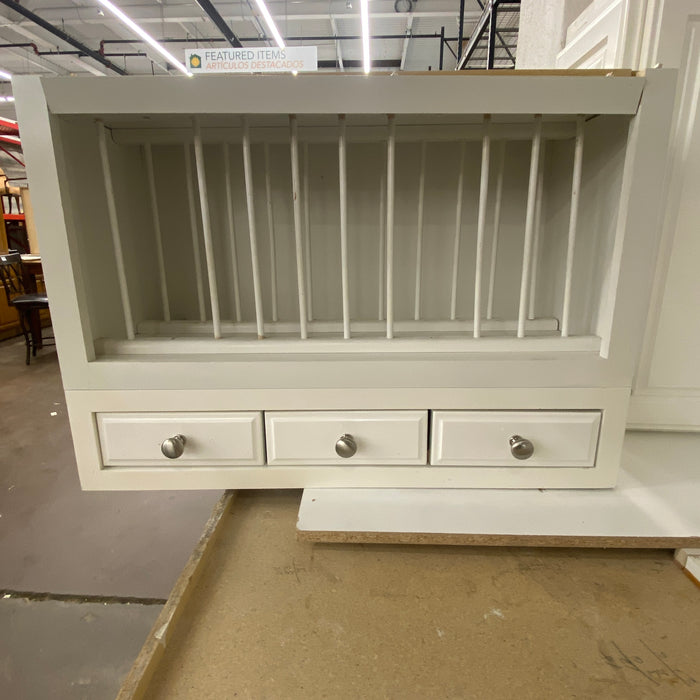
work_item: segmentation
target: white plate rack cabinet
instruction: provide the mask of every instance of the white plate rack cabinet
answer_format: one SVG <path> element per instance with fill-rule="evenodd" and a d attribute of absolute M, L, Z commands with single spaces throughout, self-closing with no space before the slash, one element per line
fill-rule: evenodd
<path fill-rule="evenodd" d="M 85 489 L 279 488 L 328 486 L 562 488 L 612 487 L 619 465 L 630 387 L 646 314 L 663 193 L 663 169 L 673 97 L 673 76 L 662 70 L 642 75 L 575 72 L 570 74 L 199 76 L 192 78 L 19 78 L 15 90 L 79 471 Z"/>

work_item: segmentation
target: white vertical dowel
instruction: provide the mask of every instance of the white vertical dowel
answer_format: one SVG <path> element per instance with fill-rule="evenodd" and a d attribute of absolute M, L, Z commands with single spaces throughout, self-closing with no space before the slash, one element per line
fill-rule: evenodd
<path fill-rule="evenodd" d="M 185 142 L 184 147 L 185 171 L 185 176 L 188 204 L 188 208 L 193 248 L 193 262 L 195 273 L 197 295 L 199 315 L 200 321 L 206 321 L 206 311 L 205 307 L 203 278 L 201 270 L 201 259 L 198 235 L 198 230 L 191 161 L 190 144 Z"/>
<path fill-rule="evenodd" d="M 488 290 L 487 311 L 486 318 L 490 321 L 493 317 L 493 312 L 496 270 L 499 240 L 504 173 L 506 140 L 501 140 L 500 145 L 497 164 L 497 174 L 493 226 L 493 235 L 491 249 Z"/>
<path fill-rule="evenodd" d="M 414 310 L 414 320 L 420 320 L 421 294 L 422 256 L 423 245 L 424 211 L 425 178 L 426 156 L 426 143 L 424 140 L 421 144 L 420 169 L 419 174 L 418 197 L 417 229 L 416 250 L 415 285 Z"/>
<path fill-rule="evenodd" d="M 343 334 L 345 340 L 350 338 L 349 286 L 348 263 L 347 218 L 347 158 L 346 125 L 345 115 L 339 115 L 339 122 L 340 129 L 339 138 L 339 186 L 340 218 L 341 265 L 342 300 L 343 324 Z"/>
<path fill-rule="evenodd" d="M 267 201 L 267 213 L 269 240 L 270 260 L 271 309 L 273 322 L 278 322 L 277 293 L 276 249 L 271 182 L 271 171 L 269 153 L 269 145 L 266 141 L 264 148 L 266 197 Z"/>
<path fill-rule="evenodd" d="M 161 297 L 163 317 L 166 322 L 171 320 L 170 308 L 169 304 L 162 235 L 157 200 L 157 196 L 153 163 L 152 147 L 149 142 L 144 145 L 144 153 L 151 205 L 152 217 L 156 247 L 156 255 L 161 293 Z"/>
<path fill-rule="evenodd" d="M 388 115 L 387 163 L 386 246 L 386 333 L 388 340 L 393 338 L 394 309 L 393 304 L 394 223 L 395 169 L 395 115 Z"/>
<path fill-rule="evenodd" d="M 242 145 L 245 183 L 251 257 L 257 332 L 258 339 L 262 339 L 264 335 L 263 307 L 258 255 L 254 197 L 254 188 L 251 153 L 250 129 L 247 118 L 242 117 Z"/>
<path fill-rule="evenodd" d="M 304 264 L 304 246 L 302 226 L 299 156 L 297 119 L 295 115 L 290 115 L 290 137 L 292 184 L 292 195 L 294 222 L 296 263 L 297 267 L 297 280 L 300 328 L 300 335 L 302 339 L 307 339 L 307 321 L 306 286 Z"/>
<path fill-rule="evenodd" d="M 386 219 L 386 171 L 384 169 L 380 176 L 379 191 L 380 195 L 379 208 L 379 239 L 378 262 L 378 320 L 384 320 L 384 314 L 385 306 L 384 302 L 385 288 L 385 265 L 386 243 L 385 233 Z M 382 166 L 386 165 L 382 162 Z"/>
<path fill-rule="evenodd" d="M 211 226 L 207 192 L 206 175 L 200 125 L 198 119 L 194 116 L 193 121 L 195 158 L 197 176 L 205 251 L 205 255 L 211 304 L 214 338 L 219 339 L 221 335 L 220 314 L 215 264 L 215 255 L 213 247 Z"/>
<path fill-rule="evenodd" d="M 304 207 L 304 248 L 306 280 L 306 294 L 307 316 L 309 321 L 313 320 L 312 276 L 311 253 L 311 224 L 309 174 L 309 150 L 308 143 L 304 143 L 303 152 L 303 185 Z"/>
<path fill-rule="evenodd" d="M 127 338 L 132 341 L 135 337 L 135 333 L 131 305 L 129 297 L 121 237 L 119 225 L 107 144 L 107 129 L 102 122 L 97 122 L 99 147 L 107 202 L 107 206 L 116 266 Z"/>
<path fill-rule="evenodd" d="M 527 308 L 527 301 L 529 285 L 529 275 L 531 267 L 532 247 L 534 227 L 534 215 L 539 166 L 539 161 L 542 125 L 542 115 L 535 115 L 535 129 L 532 142 L 528 189 L 528 195 L 526 211 L 525 232 L 522 267 L 517 332 L 518 339 L 524 337 Z"/>
<path fill-rule="evenodd" d="M 453 263 L 451 289 L 450 317 L 451 321 L 456 319 L 458 276 L 462 220 L 463 195 L 464 183 L 464 172 L 466 143 L 462 142 L 460 150 L 459 170 L 458 174 L 455 225 L 455 232 L 453 248 Z"/>
<path fill-rule="evenodd" d="M 575 149 L 572 182 L 570 216 L 567 247 L 565 281 L 563 304 L 561 336 L 566 338 L 569 334 L 569 324 L 571 293 L 575 244 L 583 158 L 584 134 L 584 115 L 577 116 Z"/>
<path fill-rule="evenodd" d="M 229 149 L 228 143 L 223 145 L 227 214 L 228 234 L 231 259 L 232 283 L 232 299 L 236 322 L 241 322 L 241 309 L 238 268 L 237 249 L 235 237 L 235 232 L 232 185 L 232 180 Z"/>
<path fill-rule="evenodd" d="M 542 140 L 540 151 L 540 165 L 538 177 L 534 224 L 532 259 L 532 266 L 530 278 L 530 284 L 528 309 L 528 319 L 533 320 L 535 317 L 535 310 L 538 270 L 540 254 L 540 247 L 542 232 L 542 214 L 544 190 L 544 166 L 545 140 Z"/>
<path fill-rule="evenodd" d="M 484 115 L 484 132 L 482 144 L 482 154 L 480 188 L 477 223 L 477 236 L 475 270 L 474 303 L 473 338 L 479 338 L 481 333 L 481 311 L 483 254 L 485 233 L 486 211 L 488 196 L 489 173 L 490 163 L 490 115 Z"/>

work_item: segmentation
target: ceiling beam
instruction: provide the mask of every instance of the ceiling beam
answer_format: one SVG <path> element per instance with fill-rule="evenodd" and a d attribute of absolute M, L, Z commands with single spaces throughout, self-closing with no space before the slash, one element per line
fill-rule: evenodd
<path fill-rule="evenodd" d="M 235 34 L 210 0 L 195 0 L 198 6 L 203 10 L 233 48 L 243 48 L 242 44 Z"/>
<path fill-rule="evenodd" d="M 140 24 L 155 24 L 185 22 L 207 22 L 195 4 L 153 4 L 129 5 L 130 17 Z M 84 7 L 52 7 L 40 10 L 41 17 L 50 22 L 61 23 L 61 26 L 88 24 L 110 26 L 120 21 L 115 18 L 96 14 L 87 16 Z M 287 22 L 328 21 L 330 12 L 303 12 L 275 13 L 271 7 L 273 18 L 277 24 Z M 218 13 L 227 22 L 250 23 L 252 18 L 248 13 L 242 14 L 240 2 L 218 3 Z M 457 15 L 456 10 L 429 10 L 427 11 L 415 11 L 410 14 L 415 18 L 436 18 L 454 21 Z M 335 19 L 360 20 L 360 13 L 355 11 L 332 12 Z M 372 19 L 396 19 L 398 15 L 393 9 L 387 12 L 371 11 Z M 466 11 L 465 22 L 474 23 L 479 19 L 481 11 Z M 0 16 L 0 26 L 12 24 Z M 290 9 L 305 6 L 289 5 Z"/>
<path fill-rule="evenodd" d="M 126 71 L 115 65 L 98 52 L 91 49 L 84 44 L 57 27 L 51 24 L 23 6 L 14 0 L 0 0 L 0 3 L 17 12 L 46 31 L 52 34 L 82 52 L 87 56 L 104 65 L 111 70 L 121 75 L 128 75 Z"/>
<path fill-rule="evenodd" d="M 170 72 L 168 66 L 160 55 L 148 44 L 133 33 L 126 25 L 119 21 L 117 25 L 110 28 L 111 32 L 121 39 L 113 40 L 123 45 L 131 46 L 136 50 L 142 49 L 145 50 L 147 59 L 152 63 L 152 71 L 154 65 L 164 73 L 169 76 Z M 104 47 L 101 41 L 100 46 L 100 52 L 104 51 Z"/>
<path fill-rule="evenodd" d="M 378 68 L 400 68 L 400 61 L 397 59 L 372 59 L 372 65 L 373 69 Z M 345 59 L 344 64 L 345 68 L 354 68 L 361 69 L 363 66 L 363 60 Z M 336 60 L 318 60 L 318 68 L 338 68 L 338 64 Z"/>
<path fill-rule="evenodd" d="M 330 43 L 336 40 L 351 41 L 362 41 L 362 35 L 351 35 L 315 35 L 289 36 L 285 37 L 285 43 L 300 42 L 326 42 Z M 218 43 L 225 40 L 221 37 L 195 37 L 190 34 L 190 38 L 165 38 L 158 40 L 162 44 Z M 370 40 L 405 40 L 406 34 L 370 34 Z M 105 39 L 100 43 L 104 45 L 145 43 L 140 39 Z M 442 36 L 438 33 L 412 33 L 410 39 L 427 39 L 438 41 Z M 253 43 L 269 41 L 266 36 L 241 37 L 241 41 Z M 446 38 L 445 41 L 456 41 L 456 38 Z"/>
<path fill-rule="evenodd" d="M 62 75 L 66 74 L 68 71 L 42 56 L 37 56 L 32 52 L 11 48 L 4 48 L 3 51 L 6 51 L 20 59 L 28 63 L 49 74 Z"/>
<path fill-rule="evenodd" d="M 55 49 L 55 45 L 51 43 L 35 32 L 23 26 L 16 25 L 12 29 L 13 32 L 31 40 L 37 47 L 49 50 Z M 78 56 L 67 56 L 68 62 L 81 67 L 83 69 L 95 75 L 107 75 L 105 68 L 101 68 Z M 60 74 L 64 70 L 63 66 L 59 66 L 60 70 L 55 70 L 56 63 L 50 61 L 51 69 Z M 71 73 L 71 68 L 65 71 Z"/>

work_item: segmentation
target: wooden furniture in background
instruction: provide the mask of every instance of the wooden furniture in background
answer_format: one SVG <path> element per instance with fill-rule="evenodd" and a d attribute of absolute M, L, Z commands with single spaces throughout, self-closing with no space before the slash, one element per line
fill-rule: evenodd
<path fill-rule="evenodd" d="M 33 255 L 40 255 L 40 249 L 36 229 L 36 225 L 34 220 L 33 209 L 30 190 L 27 186 L 20 188 L 23 209 L 25 218 L 26 230 L 29 243 L 30 253 Z"/>
<path fill-rule="evenodd" d="M 21 208 L 25 217 L 26 231 L 30 257 L 25 256 L 24 260 L 25 266 L 31 277 L 31 282 L 39 292 L 46 293 L 43 276 L 43 271 L 39 254 L 39 249 L 30 197 L 28 188 L 21 188 Z M 8 305 L 5 294 L 0 289 L 0 341 L 17 336 L 22 333 L 21 327 L 16 309 Z M 0 253 L 15 249 L 9 243 L 6 229 L 5 218 L 4 216 L 0 218 Z M 50 315 L 48 310 L 41 310 L 39 315 L 42 328 L 50 324 Z M 37 339 L 41 343 L 40 334 Z"/>
<path fill-rule="evenodd" d="M 37 263 L 41 270 L 40 260 L 30 260 L 26 266 L 19 252 L 0 254 L 0 281 L 3 287 L 7 303 L 17 311 L 21 331 L 25 338 L 26 350 L 26 365 L 30 364 L 30 355 L 35 356 L 37 350 L 43 347 L 43 342 L 39 312 L 43 310 L 48 311 L 48 298 L 44 292 L 38 292 L 35 276 Z"/>
<path fill-rule="evenodd" d="M 4 223 L 8 249 L 17 251 L 23 254 L 30 254 L 31 252 L 21 194 L 5 191 L 0 196 L 0 201 L 2 204 L 2 216 Z"/>
<path fill-rule="evenodd" d="M 0 289 L 0 340 L 13 337 L 21 333 L 18 315 L 16 310 L 8 304 L 4 291 Z M 0 252 L 7 252 L 9 249 L 7 243 L 4 220 L 0 217 Z"/>

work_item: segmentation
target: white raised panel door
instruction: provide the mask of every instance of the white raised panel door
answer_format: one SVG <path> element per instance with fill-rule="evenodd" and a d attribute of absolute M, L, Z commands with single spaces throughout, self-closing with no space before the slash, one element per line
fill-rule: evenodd
<path fill-rule="evenodd" d="M 96 418 L 103 465 L 107 467 L 177 467 L 255 465 L 264 465 L 264 448 L 261 412 L 200 412 L 196 413 L 174 412 L 170 413 L 97 413 Z M 161 448 L 163 442 L 176 436 L 184 436 L 184 449 L 181 456 L 172 459 L 165 456 Z"/>
<path fill-rule="evenodd" d="M 700 0 L 596 0 L 568 27 L 566 44 L 557 57 L 556 68 L 648 68 L 658 64 L 679 70 L 668 164 L 666 211 L 661 227 L 661 241 L 645 336 L 630 403 L 628 427 L 645 429 L 700 430 L 700 280 L 696 269 L 700 255 L 700 140 Z"/>
<path fill-rule="evenodd" d="M 442 466 L 555 467 L 593 467 L 595 463 L 601 416 L 600 411 L 575 411 L 565 412 L 543 411 L 434 411 L 432 421 L 431 465 Z M 533 449 L 532 455 L 524 459 L 515 457 L 511 448 L 511 438 L 522 438 L 530 442 Z"/>
<path fill-rule="evenodd" d="M 291 412 L 265 412 L 268 465 L 340 465 L 344 466 L 367 465 L 424 465 L 427 461 L 427 446 L 428 416 L 427 411 L 305 411 Z M 342 436 L 348 436 L 355 445 L 355 453 L 345 457 L 340 456 L 336 450 L 336 444 Z"/>
<path fill-rule="evenodd" d="M 700 284 L 697 262 L 700 258 L 700 111 L 700 0 L 674 0 L 663 4 L 658 32 L 652 44 L 651 63 L 662 62 L 664 66 L 680 68 L 679 73 L 670 155 L 666 212 L 642 355 L 633 389 L 628 424 L 639 429 L 700 430 Z"/>
<path fill-rule="evenodd" d="M 567 28 L 565 47 L 558 53 L 555 68 L 576 69 L 590 69 L 621 68 L 638 69 L 643 42 L 643 30 L 647 13 L 647 3 L 642 0 L 594 0 Z"/>

